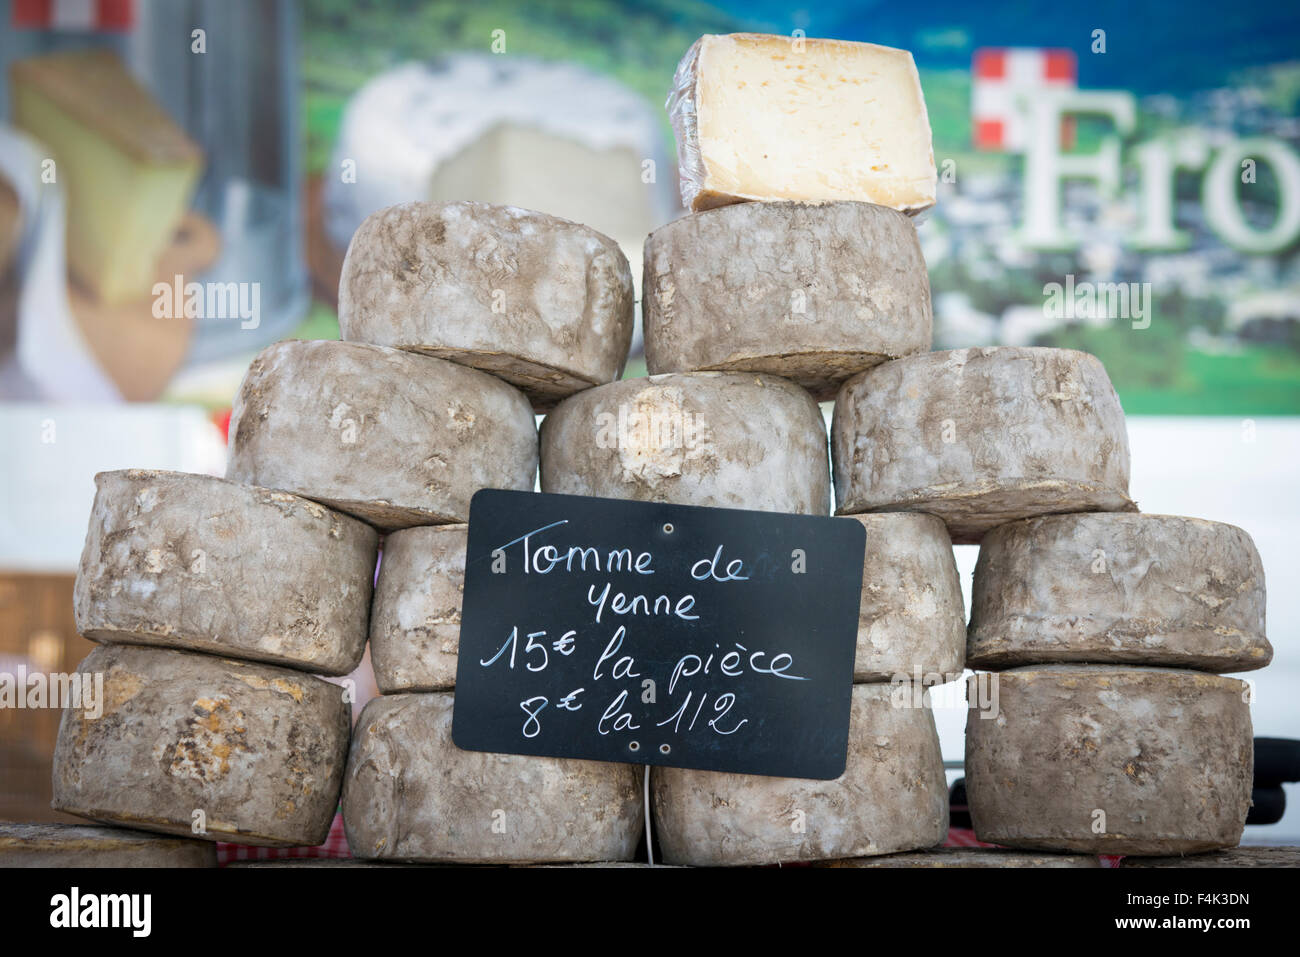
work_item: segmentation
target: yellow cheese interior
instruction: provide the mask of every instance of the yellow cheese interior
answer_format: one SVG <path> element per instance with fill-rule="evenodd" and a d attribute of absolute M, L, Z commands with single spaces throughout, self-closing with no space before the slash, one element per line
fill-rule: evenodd
<path fill-rule="evenodd" d="M 916 68 L 909 52 L 876 45 L 804 38 L 801 49 L 791 37 L 739 34 L 704 37 L 699 54 L 696 97 L 699 145 L 705 178 L 693 207 L 701 209 L 743 199 L 823 201 L 865 201 L 914 212 L 934 204 L 936 183 L 930 128 Z"/>
<path fill-rule="evenodd" d="M 67 196 L 67 249 L 70 270 L 79 283 L 100 301 L 110 305 L 149 298 L 155 266 L 187 208 L 202 165 L 197 149 L 159 154 L 146 145 L 130 142 L 131 130 L 117 127 L 110 134 L 103 122 L 94 122 L 47 93 L 47 71 L 31 74 L 15 68 L 12 85 L 14 124 L 38 140 L 54 158 L 56 180 Z M 140 139 L 157 135 L 158 121 L 156 113 L 137 130 Z M 137 115 L 130 110 L 123 110 L 118 117 Z"/>
<path fill-rule="evenodd" d="M 4 278 L 19 241 L 22 229 L 22 217 L 17 195 L 11 186 L 0 175 L 0 281 Z"/>

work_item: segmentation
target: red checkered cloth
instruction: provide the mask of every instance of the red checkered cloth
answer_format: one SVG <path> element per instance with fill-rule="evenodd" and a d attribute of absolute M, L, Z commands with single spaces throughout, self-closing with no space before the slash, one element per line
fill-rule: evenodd
<path fill-rule="evenodd" d="M 348 858 L 352 856 L 344 834 L 342 814 L 338 812 L 333 820 L 329 834 L 324 843 L 317 846 L 285 847 L 280 848 L 242 845 L 217 841 L 218 866 L 224 867 L 232 862 L 270 860 L 326 858 Z"/>
<path fill-rule="evenodd" d="M 999 846 L 978 840 L 973 830 L 966 828 L 955 828 L 949 827 L 947 838 L 942 846 L 947 847 L 957 847 L 994 848 Z"/>

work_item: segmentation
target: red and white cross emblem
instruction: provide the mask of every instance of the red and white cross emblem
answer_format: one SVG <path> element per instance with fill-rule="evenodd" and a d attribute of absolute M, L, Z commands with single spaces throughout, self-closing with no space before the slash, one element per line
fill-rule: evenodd
<path fill-rule="evenodd" d="M 1072 89 L 1077 87 L 1077 62 L 1073 51 L 1066 49 L 1014 48 L 982 48 L 975 51 L 972 66 L 972 134 L 975 147 L 982 150 L 1021 152 L 1028 146 L 1029 126 L 1029 104 L 1033 96 L 1047 89 Z M 1062 134 L 1073 140 L 1073 123 Z"/>

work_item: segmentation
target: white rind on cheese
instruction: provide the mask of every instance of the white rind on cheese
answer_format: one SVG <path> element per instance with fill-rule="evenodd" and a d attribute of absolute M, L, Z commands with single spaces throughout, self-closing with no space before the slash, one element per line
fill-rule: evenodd
<path fill-rule="evenodd" d="M 382 860 L 492 864 L 631 860 L 644 829 L 640 769 L 624 764 L 460 750 L 452 741 L 453 695 L 445 693 L 384 695 L 369 702 L 357 724 L 343 792 L 343 814 L 348 843 L 354 856 Z"/>
<path fill-rule="evenodd" d="M 1009 847 L 1102 854 L 1161 855 L 1192 854 L 1238 844 L 1252 796 L 1253 745 L 1248 686 L 1240 680 L 1183 670 L 1092 665 L 1044 665 L 970 678 L 965 761 L 967 796 L 974 829 L 979 840 Z M 996 682 L 996 697 L 989 693 L 989 680 Z"/>
<path fill-rule="evenodd" d="M 1265 631 L 1265 580 L 1261 559 L 1248 533 L 1234 526 L 1178 516 L 1098 513 L 1043 517 L 1001 526 L 984 537 L 974 575 L 968 654 L 971 667 L 993 669 L 1038 663 L 1071 662 L 1155 665 L 1240 673 L 1266 666 L 1273 656 Z"/>
<path fill-rule="evenodd" d="M 471 495 L 480 488 L 533 489 L 537 462 L 536 426 L 531 406 L 520 391 L 493 376 L 444 360 L 369 344 L 290 340 L 267 347 L 252 362 L 233 406 L 228 479 L 293 492 L 388 530 L 412 526 L 466 522 Z"/>
<path fill-rule="evenodd" d="M 545 418 L 541 430 L 541 489 L 546 492 L 693 505 L 825 515 L 829 510 L 829 473 L 824 420 L 816 403 L 804 389 L 774 376 L 731 373 L 690 373 L 630 379 L 592 389 L 566 399 Z"/>
<path fill-rule="evenodd" d="M 569 394 L 620 378 L 633 332 L 634 292 L 628 261 L 614 241 L 585 226 L 535 211 L 475 202 L 415 203 L 393 206 L 370 215 L 354 235 L 342 268 L 339 293 L 339 320 L 343 339 L 404 349 L 461 363 L 497 375 L 524 391 L 542 410 Z"/>
<path fill-rule="evenodd" d="M 378 535 L 370 526 L 297 495 L 242 485 L 214 477 L 173 472 L 134 470 L 100 473 L 85 544 L 74 589 L 74 611 L 78 633 L 91 640 L 176 647 L 341 676 L 355 669 L 364 654 Z"/>
<path fill-rule="evenodd" d="M 371 661 L 377 685 L 383 694 L 453 689 L 456 680 L 468 526 L 461 524 L 404 529 L 386 535 L 371 615 L 370 634 Z"/>
<path fill-rule="evenodd" d="M 459 52 L 398 64 L 373 76 L 348 100 L 335 137 L 331 169 L 356 168 L 356 178 L 324 177 L 325 228 L 336 247 L 343 250 L 365 217 L 384 207 L 415 200 L 474 199 L 541 209 L 589 225 L 629 248 L 636 248 L 650 229 L 681 212 L 663 144 L 662 112 L 645 97 L 605 73 L 560 60 L 530 58 L 511 48 L 507 57 L 483 52 Z M 647 159 L 660 171 L 652 184 L 641 181 Z"/>
<path fill-rule="evenodd" d="M 864 526 L 866 539 L 854 678 L 857 682 L 890 681 L 903 677 L 958 676 L 964 667 L 966 636 L 964 604 L 951 542 L 943 522 L 936 517 L 918 513 L 883 513 L 846 517 Z"/>
<path fill-rule="evenodd" d="M 1067 349 L 998 347 L 927 353 L 882 364 L 845 382 L 837 396 L 831 434 L 837 509 L 840 514 L 882 511 L 924 511 L 943 517 L 956 543 L 975 543 L 991 528 L 1020 519 L 1051 513 L 1137 510 L 1128 495 L 1129 453 L 1123 410 L 1101 363 L 1092 355 Z"/>
<path fill-rule="evenodd" d="M 868 43 L 743 33 L 701 36 L 678 64 L 667 106 L 677 140 L 682 204 L 696 211 L 745 200 L 864 201 L 914 214 L 935 204 L 937 181 L 929 122 L 918 74 L 910 52 Z"/>
<path fill-rule="evenodd" d="M 771 373 L 794 380 L 821 400 L 830 400 L 843 380 L 886 360 L 929 350 L 933 323 L 928 275 L 914 224 L 907 216 L 886 207 L 856 201 L 818 205 L 778 202 L 737 204 L 678 219 L 651 233 L 644 246 L 643 306 L 647 370 L 652 374 L 709 370 Z"/>
<path fill-rule="evenodd" d="M 888 684 L 861 684 L 853 686 L 846 770 L 835 780 L 799 779 L 657 767 L 650 774 L 656 833 L 665 863 L 698 866 L 740 866 L 872 856 L 941 845 L 948 828 L 948 797 L 937 733 L 930 707 L 897 707 L 899 700 L 913 698 Z"/>

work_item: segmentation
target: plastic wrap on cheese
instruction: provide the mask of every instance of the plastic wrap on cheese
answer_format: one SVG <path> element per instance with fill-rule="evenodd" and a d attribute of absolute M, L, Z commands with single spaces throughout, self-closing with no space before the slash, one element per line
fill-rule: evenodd
<path fill-rule="evenodd" d="M 937 180 L 927 113 L 916 67 L 909 52 L 868 43 L 757 34 L 705 35 L 694 43 L 678 66 L 666 105 L 677 140 L 681 192 L 684 205 L 696 211 L 743 201 L 868 202 L 915 214 L 934 205 Z"/>
<path fill-rule="evenodd" d="M 696 74 L 703 36 L 691 46 L 676 68 L 671 89 L 665 104 L 676 139 L 679 171 L 679 185 L 683 207 L 692 208 L 694 197 L 703 190 L 704 172 L 699 146 L 696 104 Z"/>

